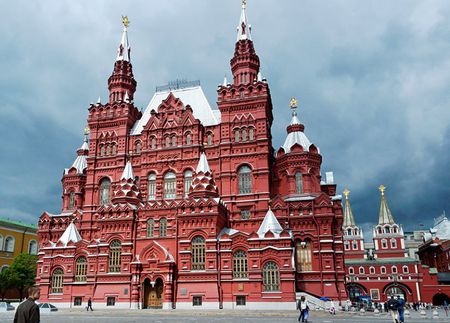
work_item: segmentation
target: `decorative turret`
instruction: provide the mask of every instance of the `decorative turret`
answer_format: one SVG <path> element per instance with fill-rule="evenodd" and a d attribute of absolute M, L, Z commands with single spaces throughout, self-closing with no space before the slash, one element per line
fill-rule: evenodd
<path fill-rule="evenodd" d="M 131 53 L 131 49 L 128 40 L 127 30 L 129 23 L 127 16 L 122 16 L 123 26 L 124 26 L 121 41 L 117 50 L 117 56 L 113 72 L 108 80 L 109 98 L 109 103 L 111 104 L 117 101 L 121 101 L 132 102 L 136 88 L 136 82 L 133 75 L 130 55 Z"/>
<path fill-rule="evenodd" d="M 379 214 L 379 220 L 378 224 L 380 225 L 389 224 L 395 224 L 392 214 L 390 210 L 386 199 L 385 198 L 385 193 L 384 195 L 385 189 L 386 189 L 384 185 L 380 185 L 379 189 L 381 193 L 381 200 Z"/>
<path fill-rule="evenodd" d="M 86 127 L 84 133 L 84 141 L 82 145 L 77 151 L 77 157 L 70 168 L 65 169 L 64 174 L 67 175 L 71 169 L 75 169 L 77 174 L 83 174 L 83 173 L 87 166 L 87 161 L 86 161 L 89 151 L 88 136 L 90 131 L 88 127 Z"/>
<path fill-rule="evenodd" d="M 282 147 L 283 147 L 285 153 L 289 153 L 292 147 L 296 144 L 301 146 L 304 151 L 310 151 L 310 147 L 313 146 L 309 139 L 308 139 L 304 133 L 304 125 L 300 123 L 299 119 L 298 119 L 296 110 L 298 106 L 298 102 L 296 98 L 292 98 L 290 102 L 290 106 L 292 111 L 292 119 L 290 124 L 287 128 L 287 132 L 288 134 L 284 143 Z M 319 152 L 317 148 L 315 152 Z"/>
<path fill-rule="evenodd" d="M 127 203 L 136 204 L 141 201 L 141 195 L 137 186 L 132 166 L 129 159 L 126 164 L 123 172 L 121 176 L 120 181 L 116 186 L 114 190 L 114 196 L 112 200 L 113 204 L 120 203 Z"/>
<path fill-rule="evenodd" d="M 206 156 L 203 151 L 200 156 L 199 162 L 195 172 L 191 186 L 189 192 L 189 197 L 193 198 L 206 197 L 218 197 L 217 187 L 213 178 L 211 169 L 210 168 Z"/>
<path fill-rule="evenodd" d="M 259 72 L 260 64 L 259 58 L 256 53 L 251 38 L 251 27 L 248 23 L 246 13 L 246 0 L 242 0 L 242 9 L 239 24 L 237 28 L 237 42 L 236 42 L 234 55 L 230 62 L 235 85 L 252 83 L 256 79 Z"/>
<path fill-rule="evenodd" d="M 266 214 L 263 221 L 260 226 L 257 232 L 260 238 L 263 238 L 266 234 L 269 231 L 273 233 L 275 237 L 278 237 L 279 235 L 283 230 L 275 215 L 269 206 L 269 209 Z"/>
<path fill-rule="evenodd" d="M 349 195 L 350 191 L 346 188 L 343 193 L 344 193 L 345 199 L 342 230 L 343 229 L 344 248 L 346 252 L 348 258 L 359 258 L 361 259 L 368 256 L 364 254 L 364 239 L 362 230 L 357 226 L 354 217 L 349 199 Z"/>
<path fill-rule="evenodd" d="M 344 193 L 345 199 L 344 209 L 343 222 L 343 227 L 355 227 L 356 225 L 350 202 L 348 197 L 350 192 L 348 189 L 345 189 L 343 193 Z"/>

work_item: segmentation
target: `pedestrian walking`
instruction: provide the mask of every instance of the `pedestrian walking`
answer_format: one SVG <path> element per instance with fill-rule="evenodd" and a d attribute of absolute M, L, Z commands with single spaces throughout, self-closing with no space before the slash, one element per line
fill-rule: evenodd
<path fill-rule="evenodd" d="M 297 303 L 297 308 L 300 312 L 300 314 L 298 320 L 300 322 L 308 322 L 309 312 L 309 308 L 308 303 L 305 297 L 306 296 L 301 296 L 301 298 Z"/>
<path fill-rule="evenodd" d="M 37 287 L 30 287 L 28 290 L 28 299 L 21 303 L 17 308 L 14 318 L 14 323 L 40 323 L 40 314 L 38 305 L 34 301 L 40 298 L 40 289 Z"/>
<path fill-rule="evenodd" d="M 86 310 L 88 311 L 90 307 L 91 311 L 93 311 L 92 306 L 92 302 L 91 298 L 89 298 L 87 304 Z"/>
<path fill-rule="evenodd" d="M 444 300 L 443 307 L 444 310 L 447 317 L 448 317 L 448 304 L 446 300 Z"/>
<path fill-rule="evenodd" d="M 397 299 L 397 306 L 399 317 L 399 321 L 402 323 L 404 322 L 404 310 L 405 302 L 398 294 Z"/>
<path fill-rule="evenodd" d="M 391 297 L 388 301 L 387 303 L 389 311 L 391 315 L 393 322 L 394 323 L 399 323 L 399 319 L 398 304 L 397 300 L 395 299 L 393 295 L 391 295 Z"/>

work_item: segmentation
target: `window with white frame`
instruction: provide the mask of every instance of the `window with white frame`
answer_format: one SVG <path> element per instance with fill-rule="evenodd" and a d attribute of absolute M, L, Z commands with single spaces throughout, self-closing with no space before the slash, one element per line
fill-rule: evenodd
<path fill-rule="evenodd" d="M 29 242 L 28 249 L 28 253 L 31 255 L 36 255 L 38 252 L 38 244 L 36 240 L 30 240 Z"/>
<path fill-rule="evenodd" d="M 248 276 L 248 269 L 247 254 L 242 250 L 237 250 L 233 255 L 233 278 L 247 278 Z"/>
<path fill-rule="evenodd" d="M 250 141 L 254 140 L 254 130 L 253 128 L 249 128 L 249 139 Z"/>
<path fill-rule="evenodd" d="M 252 192 L 252 176 L 251 169 L 247 166 L 244 165 L 239 168 L 238 172 L 238 176 L 239 194 L 248 194 Z"/>
<path fill-rule="evenodd" d="M 264 291 L 278 291 L 279 289 L 279 269 L 276 263 L 272 261 L 269 261 L 264 265 L 263 270 L 263 285 Z"/>
<path fill-rule="evenodd" d="M 99 199 L 100 205 L 109 205 L 110 203 L 110 194 L 111 182 L 109 178 L 103 178 L 100 184 L 100 201 Z"/>
<path fill-rule="evenodd" d="M 185 197 L 188 196 L 189 192 L 192 182 L 193 174 L 191 170 L 186 170 L 184 173 L 184 193 Z"/>
<path fill-rule="evenodd" d="M 159 236 L 162 237 L 166 237 L 167 235 L 167 220 L 166 218 L 162 218 L 160 219 L 159 228 Z"/>
<path fill-rule="evenodd" d="M 63 277 L 64 273 L 62 269 L 58 268 L 54 270 L 54 271 L 51 278 L 51 286 L 50 293 L 55 294 L 59 294 L 63 293 Z"/>
<path fill-rule="evenodd" d="M 374 267 L 370 267 L 370 274 L 375 274 L 375 268 Z"/>
<path fill-rule="evenodd" d="M 4 250 L 3 249 L 3 237 L 0 233 L 0 251 Z"/>
<path fill-rule="evenodd" d="M 5 240 L 5 245 L 4 250 L 7 252 L 14 252 L 14 249 L 15 241 L 14 237 L 8 236 Z"/>
<path fill-rule="evenodd" d="M 70 209 L 74 209 L 75 207 L 75 192 L 73 191 L 72 190 L 69 194 L 69 204 L 68 208 Z"/>
<path fill-rule="evenodd" d="M 408 266 L 403 266 L 403 273 L 409 273 L 409 269 Z"/>
<path fill-rule="evenodd" d="M 359 267 L 359 274 L 364 274 L 365 272 L 365 271 L 364 267 Z"/>
<path fill-rule="evenodd" d="M 120 272 L 121 268 L 121 244 L 119 240 L 114 240 L 110 243 L 109 260 L 109 272 Z"/>
<path fill-rule="evenodd" d="M 300 172 L 296 172 L 295 175 L 295 185 L 296 193 L 298 194 L 302 194 L 303 192 L 303 186 L 302 173 Z"/>
<path fill-rule="evenodd" d="M 354 268 L 353 267 L 349 267 L 349 274 L 353 275 L 354 273 Z"/>
<path fill-rule="evenodd" d="M 387 240 L 386 239 L 382 239 L 381 241 L 382 249 L 386 249 L 388 247 L 387 242 Z"/>
<path fill-rule="evenodd" d="M 86 257 L 82 256 L 77 259 L 75 269 L 75 281 L 78 282 L 83 282 L 87 280 L 87 276 L 86 278 L 87 272 L 87 261 Z"/>
<path fill-rule="evenodd" d="M 382 266 L 380 269 L 381 274 L 386 274 L 386 267 Z"/>
<path fill-rule="evenodd" d="M 205 240 L 202 236 L 197 236 L 193 238 L 191 246 L 191 254 L 192 270 L 204 270 L 205 268 Z"/>
<path fill-rule="evenodd" d="M 357 250 L 358 248 L 358 241 L 354 240 L 352 242 L 352 246 L 353 250 Z"/>
<path fill-rule="evenodd" d="M 345 251 L 346 250 L 350 250 L 350 245 L 349 241 L 345 241 L 344 244 Z"/>
<path fill-rule="evenodd" d="M 152 173 L 148 175 L 148 200 L 155 200 L 156 198 L 156 174 Z"/>
<path fill-rule="evenodd" d="M 396 239 L 391 239 L 390 242 L 391 248 L 397 248 L 397 243 Z"/>
<path fill-rule="evenodd" d="M 154 220 L 152 219 L 148 219 L 147 222 L 147 237 L 149 238 L 153 238 L 154 236 Z"/>
<path fill-rule="evenodd" d="M 176 177 L 175 173 L 171 172 L 169 172 L 165 174 L 164 179 L 164 198 L 167 199 L 174 199 L 176 196 Z"/>
<path fill-rule="evenodd" d="M 391 268 L 391 272 L 394 274 L 395 274 L 399 271 L 397 271 L 397 267 L 396 266 L 392 266 Z"/>

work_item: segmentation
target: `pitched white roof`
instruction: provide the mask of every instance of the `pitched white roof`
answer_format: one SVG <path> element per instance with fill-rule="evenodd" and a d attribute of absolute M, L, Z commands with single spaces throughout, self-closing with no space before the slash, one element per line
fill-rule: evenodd
<path fill-rule="evenodd" d="M 69 241 L 71 241 L 75 243 L 81 240 L 83 240 L 82 239 L 74 223 L 72 222 L 71 222 L 64 232 L 60 239 L 58 240 L 60 241 L 65 245 L 67 245 Z"/>
<path fill-rule="evenodd" d="M 203 152 L 202 152 L 200 157 L 198 165 L 196 169 L 196 173 L 202 172 L 204 173 L 208 172 L 211 173 L 211 172 L 206 156 L 207 155 Z"/>
<path fill-rule="evenodd" d="M 120 179 L 124 179 L 128 180 L 129 179 L 133 179 L 134 181 L 134 174 L 131 162 L 128 160 L 125 167 Z"/>
<path fill-rule="evenodd" d="M 87 166 L 87 156 L 83 155 L 78 155 L 77 157 L 70 168 L 66 168 L 64 171 L 64 174 L 67 175 L 70 169 L 74 167 L 76 169 L 77 173 L 78 174 L 82 174 L 84 170 Z M 85 140 L 79 150 L 83 150 L 87 151 L 89 150 L 89 146 L 86 140 Z"/>
<path fill-rule="evenodd" d="M 140 135 L 143 129 L 148 122 L 151 116 L 151 111 L 153 110 L 157 111 L 157 109 L 162 102 L 164 100 L 169 96 L 170 92 L 177 98 L 181 100 L 185 106 L 190 105 L 193 110 L 193 114 L 195 118 L 199 119 L 204 126 L 216 125 L 220 123 L 220 111 L 216 110 L 212 110 L 200 85 L 192 87 L 156 92 L 144 112 L 141 119 L 136 122 L 131 131 L 131 135 Z"/>
<path fill-rule="evenodd" d="M 263 238 L 264 236 L 269 230 L 277 237 L 283 230 L 276 217 L 270 208 L 269 208 L 261 225 L 257 232 L 260 238 Z"/>
<path fill-rule="evenodd" d="M 285 152 L 285 153 L 289 153 L 291 151 L 291 147 L 295 144 L 298 144 L 303 147 L 304 151 L 309 151 L 309 148 L 312 144 L 306 136 L 303 131 L 295 131 L 288 133 L 288 134 L 284 143 L 282 146 Z M 293 125 L 300 124 L 300 122 L 295 114 L 294 114 L 291 121 L 290 125 Z"/>

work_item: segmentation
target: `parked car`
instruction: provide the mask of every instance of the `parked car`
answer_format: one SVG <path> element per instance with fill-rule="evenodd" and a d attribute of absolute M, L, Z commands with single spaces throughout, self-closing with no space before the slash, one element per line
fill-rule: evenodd
<path fill-rule="evenodd" d="M 13 310 L 16 308 L 10 304 L 6 302 L 0 302 L 0 311 L 6 311 Z"/>
<path fill-rule="evenodd" d="M 57 307 L 49 303 L 41 303 L 39 304 L 38 304 L 41 313 L 48 313 L 59 310 L 57 308 Z"/>

